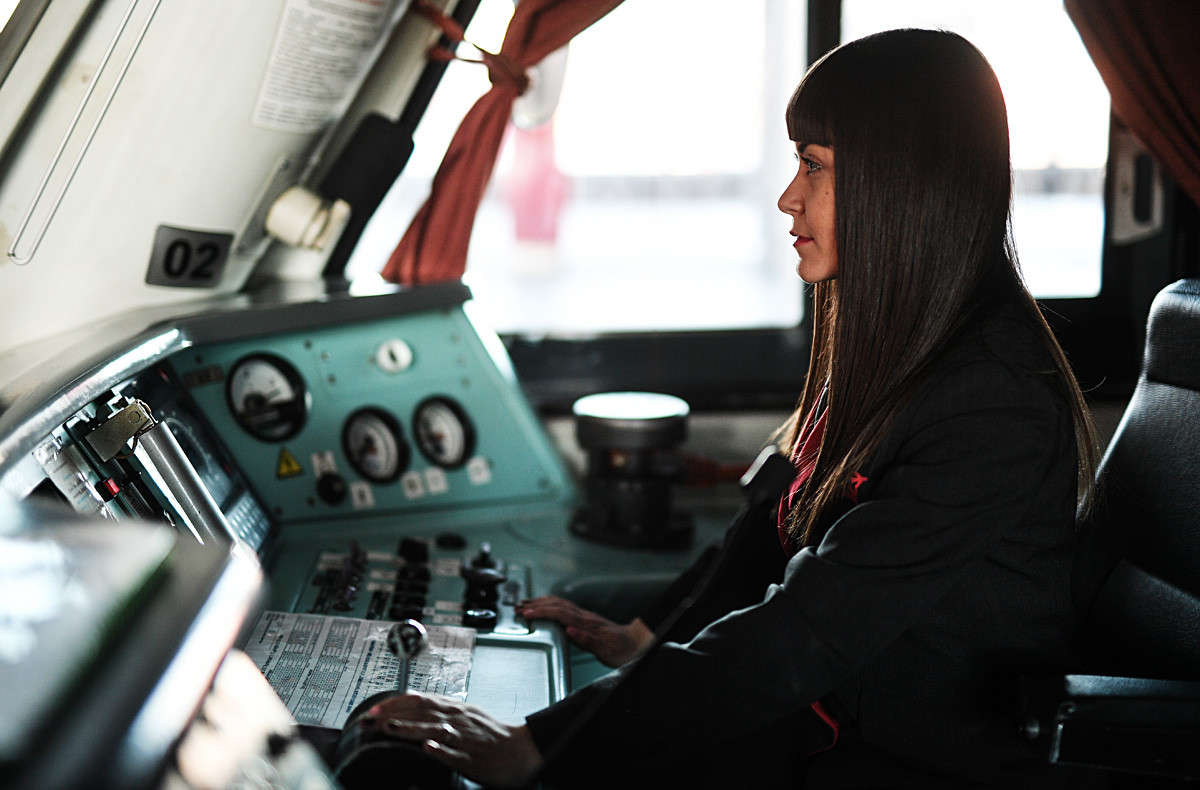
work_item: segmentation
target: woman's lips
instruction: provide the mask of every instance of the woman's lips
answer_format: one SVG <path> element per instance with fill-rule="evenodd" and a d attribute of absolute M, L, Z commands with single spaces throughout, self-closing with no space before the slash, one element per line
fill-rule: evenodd
<path fill-rule="evenodd" d="M 807 236 L 797 235 L 793 246 L 799 248 L 812 242 L 813 240 L 812 238 Z"/>

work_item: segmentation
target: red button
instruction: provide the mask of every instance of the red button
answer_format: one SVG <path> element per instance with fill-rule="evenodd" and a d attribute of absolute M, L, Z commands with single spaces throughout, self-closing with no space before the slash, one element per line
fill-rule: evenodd
<path fill-rule="evenodd" d="M 99 492 L 102 499 L 106 502 L 110 501 L 118 495 L 121 490 L 118 484 L 111 477 L 101 482 Z"/>

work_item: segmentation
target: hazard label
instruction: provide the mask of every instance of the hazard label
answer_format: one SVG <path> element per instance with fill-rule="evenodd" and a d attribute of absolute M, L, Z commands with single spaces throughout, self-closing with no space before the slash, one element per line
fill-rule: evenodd
<path fill-rule="evenodd" d="M 281 449 L 277 466 L 277 478 L 283 479 L 303 474 L 303 468 L 292 454 L 286 449 Z"/>

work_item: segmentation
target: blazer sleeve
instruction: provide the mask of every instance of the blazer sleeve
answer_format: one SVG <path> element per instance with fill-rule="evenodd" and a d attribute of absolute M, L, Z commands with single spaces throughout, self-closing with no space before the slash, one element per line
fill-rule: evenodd
<path fill-rule="evenodd" d="M 761 602 L 720 617 L 687 642 L 665 642 L 634 663 L 526 719 L 543 753 L 553 747 L 563 764 L 583 764 L 615 748 L 626 753 L 697 750 L 752 731 L 764 722 L 784 721 L 845 682 L 920 619 L 967 574 L 1012 525 L 1020 523 L 1044 481 L 1064 477 L 1048 474 L 1051 465 L 1069 461 L 1070 421 L 1061 399 L 1044 379 L 994 360 L 978 359 L 957 366 L 926 384 L 885 440 L 854 506 L 831 526 L 818 545 L 802 549 L 788 563 L 781 584 L 771 584 Z M 566 744 L 553 743 L 570 720 L 586 715 L 587 736 Z"/>
<path fill-rule="evenodd" d="M 781 545 L 775 523 L 778 501 L 749 506 L 730 526 L 720 547 L 712 546 L 657 599 L 643 610 L 640 616 L 660 640 L 685 641 L 691 639 L 705 626 L 733 610 L 752 605 L 760 601 L 767 584 L 781 581 L 787 559 Z"/>

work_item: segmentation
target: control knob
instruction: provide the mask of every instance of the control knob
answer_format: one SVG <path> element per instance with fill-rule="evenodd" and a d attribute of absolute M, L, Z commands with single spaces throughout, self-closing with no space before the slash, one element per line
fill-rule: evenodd
<path fill-rule="evenodd" d="M 467 609 L 480 605 L 487 606 L 494 605 L 499 597 L 499 586 L 507 580 L 507 576 L 505 572 L 497 568 L 489 567 L 475 567 L 468 564 L 461 569 L 460 574 L 467 584 L 464 598 Z"/>

